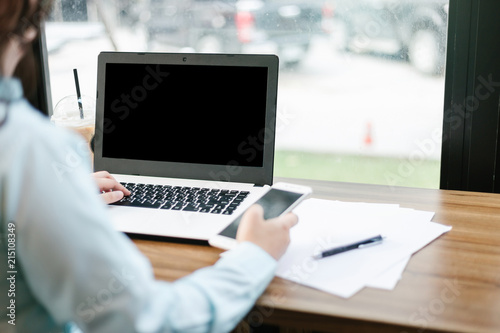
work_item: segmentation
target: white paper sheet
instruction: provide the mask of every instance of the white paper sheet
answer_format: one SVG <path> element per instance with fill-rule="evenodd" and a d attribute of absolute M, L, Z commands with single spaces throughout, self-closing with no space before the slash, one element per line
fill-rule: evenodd
<path fill-rule="evenodd" d="M 403 208 L 392 204 L 376 204 L 352 203 L 314 199 L 308 199 L 293 211 L 299 216 L 299 224 L 291 229 L 291 242 L 287 251 L 278 264 L 277 275 L 284 278 L 346 298 L 350 297 L 366 286 L 371 285 L 387 288 L 396 284 L 402 272 L 401 267 L 394 266 L 406 260 L 415 252 L 451 228 L 430 221 L 435 213 Z M 379 234 L 386 236 L 382 244 L 362 249 L 354 250 L 317 260 L 311 256 L 320 251 L 368 238 Z M 392 268 L 392 273 L 387 271 Z"/>
<path fill-rule="evenodd" d="M 385 271 L 371 281 L 367 283 L 366 287 L 370 287 L 375 288 L 387 290 L 393 290 L 397 284 L 400 280 L 405 269 L 411 257 L 407 257 L 393 265 Z"/>

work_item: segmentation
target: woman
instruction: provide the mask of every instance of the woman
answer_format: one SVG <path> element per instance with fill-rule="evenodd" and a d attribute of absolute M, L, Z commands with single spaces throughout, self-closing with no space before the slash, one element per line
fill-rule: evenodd
<path fill-rule="evenodd" d="M 1 315 L 0 332 L 52 332 L 71 331 L 78 328 L 86 332 L 162 332 L 179 331 L 202 332 L 225 332 L 231 330 L 249 310 L 273 277 L 277 259 L 284 253 L 289 241 L 289 230 L 298 220 L 293 214 L 270 221 L 264 221 L 262 210 L 258 205 L 251 208 L 242 221 L 237 237 L 240 243 L 237 248 L 230 251 L 213 266 L 198 271 L 173 283 L 155 281 L 150 264 L 127 237 L 113 230 L 109 222 L 104 200 L 110 202 L 119 199 L 128 192 L 107 173 L 99 173 L 91 177 L 89 163 L 85 162 L 82 142 L 73 134 L 54 127 L 24 100 L 20 81 L 12 76 L 30 44 L 37 34 L 39 21 L 48 10 L 48 0 L 2 0 L 0 9 L 0 308 L 7 316 Z M 68 165 L 63 174 L 57 171 L 59 165 Z M 102 200 L 97 194 L 105 190 Z"/>

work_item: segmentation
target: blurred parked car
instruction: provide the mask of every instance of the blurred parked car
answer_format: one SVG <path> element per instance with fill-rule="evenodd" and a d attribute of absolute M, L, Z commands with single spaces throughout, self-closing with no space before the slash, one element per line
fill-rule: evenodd
<path fill-rule="evenodd" d="M 322 32 L 323 6 L 324 0 L 168 0 L 148 0 L 149 18 L 145 21 L 149 42 L 157 41 L 188 48 L 196 52 L 223 53 L 271 53 L 278 54 L 282 63 L 290 65 L 298 64 L 307 53 L 312 35 Z"/>
<path fill-rule="evenodd" d="M 442 74 L 444 70 L 449 0 L 334 0 L 333 5 L 334 17 L 332 21 L 332 35 L 340 49 L 358 52 L 368 52 L 399 57 L 409 61 L 418 70 L 427 74 Z"/>

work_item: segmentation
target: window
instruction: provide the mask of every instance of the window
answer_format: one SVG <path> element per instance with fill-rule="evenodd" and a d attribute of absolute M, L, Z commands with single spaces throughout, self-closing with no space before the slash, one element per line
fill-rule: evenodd
<path fill-rule="evenodd" d="M 278 100 L 275 176 L 371 183 L 393 186 L 440 187 L 441 136 L 443 124 L 444 66 L 449 0 L 418 1 L 374 0 L 142 0 L 91 1 L 79 0 L 58 0 L 46 28 L 53 101 L 54 105 L 67 95 L 75 95 L 72 68 L 78 68 L 82 94 L 93 96 L 95 91 L 98 52 L 106 51 L 274 53 L 279 55 L 281 64 Z"/>

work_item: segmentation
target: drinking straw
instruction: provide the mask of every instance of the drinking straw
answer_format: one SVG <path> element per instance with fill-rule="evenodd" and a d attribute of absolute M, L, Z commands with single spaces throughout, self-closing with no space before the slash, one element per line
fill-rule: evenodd
<path fill-rule="evenodd" d="M 79 83 L 78 74 L 77 69 L 73 69 L 74 76 L 76 88 L 77 98 L 79 109 L 80 115 L 80 119 L 84 119 L 84 114 L 83 109 L 82 100 Z"/>

